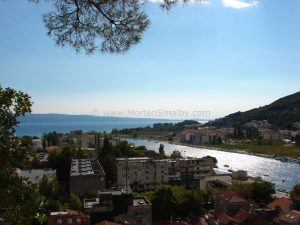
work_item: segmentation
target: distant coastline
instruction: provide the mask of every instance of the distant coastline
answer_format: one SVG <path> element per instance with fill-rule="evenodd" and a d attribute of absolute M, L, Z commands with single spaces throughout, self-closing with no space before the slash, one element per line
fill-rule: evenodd
<path fill-rule="evenodd" d="M 134 128 L 139 127 L 153 126 L 154 123 L 175 123 L 183 120 L 162 119 L 156 118 L 138 118 L 116 117 L 99 116 L 87 115 L 77 115 L 55 114 L 31 114 L 19 118 L 20 123 L 16 130 L 16 134 L 19 136 L 27 135 L 32 136 L 41 136 L 45 133 L 54 131 L 63 133 L 72 131 L 73 130 L 81 130 L 85 132 L 94 130 L 100 132 L 110 132 L 114 129 Z M 198 121 L 207 121 L 201 119 Z"/>

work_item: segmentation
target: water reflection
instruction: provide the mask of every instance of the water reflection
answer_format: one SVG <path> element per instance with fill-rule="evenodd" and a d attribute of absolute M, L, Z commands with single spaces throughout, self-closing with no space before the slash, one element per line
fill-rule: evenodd
<path fill-rule="evenodd" d="M 133 143 L 137 146 L 142 145 L 146 146 L 148 150 L 153 150 L 158 151 L 160 144 L 163 144 L 166 154 L 170 154 L 172 151 L 177 150 L 181 152 L 183 156 L 196 157 L 201 157 L 209 155 L 217 158 L 218 162 L 218 167 L 217 172 L 226 172 L 230 169 L 235 170 L 246 170 L 250 176 L 256 177 L 259 176 L 263 179 L 270 182 L 275 183 L 276 190 L 282 187 L 288 191 L 290 191 L 295 184 L 300 183 L 300 164 L 291 162 L 283 162 L 269 158 L 265 158 L 261 157 L 243 154 L 219 151 L 216 150 L 204 149 L 179 145 L 171 144 L 167 142 L 158 142 L 145 140 L 131 139 L 126 139 L 130 142 Z M 227 164 L 229 168 L 223 166 Z M 284 178 L 285 182 L 281 183 Z"/>

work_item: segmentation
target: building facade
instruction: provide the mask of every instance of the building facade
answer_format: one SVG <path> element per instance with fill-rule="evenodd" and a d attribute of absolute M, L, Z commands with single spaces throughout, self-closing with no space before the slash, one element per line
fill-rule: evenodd
<path fill-rule="evenodd" d="M 210 157 L 198 158 L 167 159 L 160 160 L 156 160 L 146 157 L 141 158 L 117 158 L 117 184 L 118 188 L 130 188 L 136 191 L 153 190 L 158 184 L 165 184 L 184 185 L 188 188 L 199 188 L 201 179 L 214 173 L 213 168 L 215 164 L 214 158 Z"/>
<path fill-rule="evenodd" d="M 72 159 L 71 169 L 70 174 L 70 188 L 71 192 L 73 192 L 78 195 L 83 195 L 86 193 L 105 189 L 105 173 L 103 169 L 98 160 L 94 159 Z"/>
<path fill-rule="evenodd" d="M 54 212 L 50 212 L 48 216 L 48 225 L 90 225 L 90 220 L 89 216 L 86 215 L 81 212 L 76 211 L 67 209 L 66 211 Z"/>

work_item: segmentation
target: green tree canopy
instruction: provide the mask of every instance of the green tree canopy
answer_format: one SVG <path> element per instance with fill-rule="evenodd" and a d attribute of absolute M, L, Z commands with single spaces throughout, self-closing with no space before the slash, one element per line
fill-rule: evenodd
<path fill-rule="evenodd" d="M 180 151 L 176 150 L 175 150 L 171 153 L 170 158 L 174 159 L 183 158 L 183 157 Z"/>
<path fill-rule="evenodd" d="M 30 149 L 23 139 L 21 139 L 15 136 L 15 130 L 18 123 L 18 116 L 25 116 L 26 113 L 30 113 L 32 104 L 28 95 L 20 91 L 9 88 L 2 88 L 0 85 L 0 182 L 0 217 L 5 219 L 9 224 L 20 225 L 31 225 L 33 222 L 42 205 L 40 196 L 30 183 L 16 175 L 16 169 L 22 166 Z"/>
<path fill-rule="evenodd" d="M 291 197 L 300 196 L 300 184 L 298 184 L 294 186 L 292 192 L 291 193 Z"/>
<path fill-rule="evenodd" d="M 52 10 L 43 16 L 43 20 L 50 36 L 54 38 L 58 46 L 69 45 L 77 51 L 84 50 L 88 55 L 96 51 L 114 53 L 119 53 L 126 52 L 132 46 L 140 42 L 145 31 L 149 26 L 150 22 L 147 16 L 143 10 L 144 1 L 134 0 L 74 0 L 52 0 L 48 1 L 53 5 Z M 161 4 L 163 9 L 170 10 L 171 6 L 180 0 L 163 0 Z M 37 3 L 43 0 L 29 0 Z M 197 0 L 200 2 L 207 0 Z"/>

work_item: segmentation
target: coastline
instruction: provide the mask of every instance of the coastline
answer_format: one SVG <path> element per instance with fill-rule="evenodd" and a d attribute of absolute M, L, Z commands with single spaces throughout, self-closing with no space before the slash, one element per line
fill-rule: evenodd
<path fill-rule="evenodd" d="M 135 137 L 124 135 L 119 135 L 115 136 L 124 139 L 138 139 L 143 140 L 163 142 L 167 142 L 171 144 L 185 146 L 197 148 L 202 149 L 221 151 L 225 152 L 242 154 L 249 155 L 277 160 L 283 162 L 300 163 L 300 159 L 296 157 L 292 157 L 283 155 L 278 155 L 262 153 L 257 153 L 236 148 L 230 148 L 232 149 L 208 145 L 194 145 L 183 143 L 182 143 L 175 141 L 168 141 L 164 138 L 158 139 L 160 138 L 147 137 L 143 136 L 139 137 Z"/>

